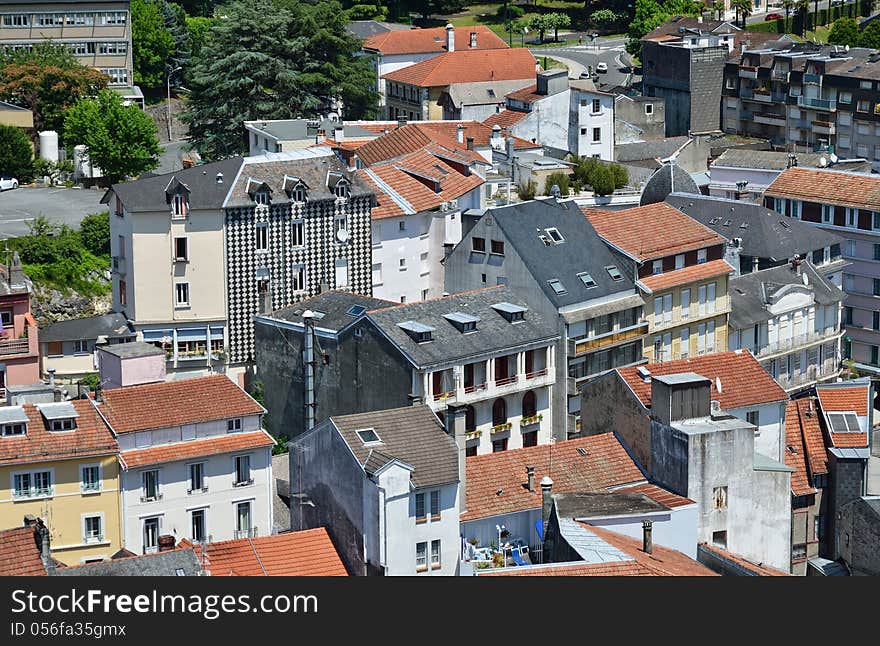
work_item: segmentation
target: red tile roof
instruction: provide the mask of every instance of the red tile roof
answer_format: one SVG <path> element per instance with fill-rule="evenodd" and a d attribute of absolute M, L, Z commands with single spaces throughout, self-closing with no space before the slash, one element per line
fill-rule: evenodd
<path fill-rule="evenodd" d="M 103 391 L 104 403 L 100 409 L 115 432 L 122 433 L 150 429 L 155 429 L 263 413 L 265 409 L 225 375 L 213 375 L 184 380 L 112 389 Z"/>
<path fill-rule="evenodd" d="M 476 163 L 489 164 L 479 153 L 467 149 L 465 144 L 459 143 L 455 137 L 448 137 L 434 129 L 426 127 L 424 123 L 413 123 L 400 128 L 395 128 L 388 133 L 374 139 L 359 147 L 357 153 L 358 159 L 367 166 L 380 162 L 398 158 L 408 154 L 427 149 L 436 155 L 465 164 Z"/>
<path fill-rule="evenodd" d="M 462 521 L 532 509 L 541 506 L 541 491 L 539 483 L 548 474 L 553 481 L 552 493 L 594 492 L 607 491 L 609 487 L 645 482 L 644 475 L 617 439 L 611 432 L 604 434 L 558 442 L 554 444 L 517 449 L 466 458 L 466 496 L 467 510 L 461 517 Z M 526 466 L 535 466 L 535 491 L 529 492 L 526 486 Z M 578 448 L 585 449 L 586 455 L 579 453 Z"/>
<path fill-rule="evenodd" d="M 537 94 L 537 84 L 534 84 L 506 94 L 506 98 L 526 103 L 530 103 L 547 97 L 549 95 L 543 94 Z"/>
<path fill-rule="evenodd" d="M 14 529 L 0 530 L 0 576 L 46 576 L 46 571 L 43 565 L 39 549 L 35 541 L 35 531 L 33 527 L 19 527 Z"/>
<path fill-rule="evenodd" d="M 363 49 L 380 52 L 385 56 L 414 53 L 446 52 L 446 27 L 438 27 L 427 29 L 393 30 L 367 38 L 363 45 Z M 469 27 L 458 27 L 454 29 L 455 38 L 454 43 L 456 52 L 470 50 L 470 33 L 477 33 L 476 44 L 477 50 L 494 49 L 506 49 L 510 46 L 487 27 L 481 25 Z"/>
<path fill-rule="evenodd" d="M 693 500 L 676 494 L 654 484 L 645 483 L 630 487 L 614 489 L 614 493 L 641 493 L 646 495 L 653 500 L 670 508 L 674 508 L 684 506 L 697 504 Z"/>
<path fill-rule="evenodd" d="M 505 130 L 516 124 L 528 115 L 530 113 L 514 110 L 503 110 L 503 111 L 493 114 L 482 122 L 485 125 L 491 128 L 492 126 L 497 125 Z"/>
<path fill-rule="evenodd" d="M 74 459 L 104 455 L 115 455 L 118 451 L 118 445 L 112 434 L 95 410 L 91 402 L 85 399 L 70 401 L 78 414 L 75 431 L 50 431 L 44 418 L 35 405 L 27 404 L 23 407 L 28 419 L 26 435 L 0 438 L 0 465 L 21 464 L 53 460 Z"/>
<path fill-rule="evenodd" d="M 644 553 L 642 541 L 616 532 L 604 527 L 598 527 L 584 523 L 579 523 L 613 546 L 631 556 L 638 562 L 650 569 L 660 576 L 717 576 L 710 569 L 680 552 L 654 543 L 651 554 Z"/>
<path fill-rule="evenodd" d="M 768 566 L 761 564 L 757 564 L 743 557 L 716 546 L 701 542 L 700 547 L 720 558 L 742 567 L 757 576 L 790 576 L 790 573 Z"/>
<path fill-rule="evenodd" d="M 320 528 L 279 534 L 265 537 L 238 539 L 193 546 L 200 559 L 205 553 L 204 568 L 213 576 L 349 576 L 344 565 L 325 528 Z"/>
<path fill-rule="evenodd" d="M 832 446 L 836 448 L 863 448 L 868 446 L 868 440 L 867 433 L 846 432 L 840 433 L 830 433 L 830 438 Z"/>
<path fill-rule="evenodd" d="M 572 576 L 599 577 L 620 576 L 657 576 L 656 572 L 636 561 L 622 561 L 599 563 L 574 562 L 530 567 L 511 567 L 500 569 L 492 569 L 480 570 L 476 573 L 480 576 Z"/>
<path fill-rule="evenodd" d="M 798 400 L 792 400 L 787 404 L 785 426 L 785 464 L 795 470 L 791 477 L 791 491 L 793 496 L 803 496 L 817 493 L 816 489 L 812 487 L 808 467 L 808 457 L 804 439 Z"/>
<path fill-rule="evenodd" d="M 687 372 L 694 372 L 711 380 L 711 399 L 719 401 L 722 408 L 729 410 L 758 404 L 788 400 L 786 393 L 770 376 L 748 351 L 729 351 L 685 359 L 651 364 L 645 366 L 654 375 L 666 375 Z M 617 373 L 629 386 L 644 406 L 651 407 L 651 383 L 643 381 L 638 375 L 637 367 L 617 368 Z M 716 386 L 716 378 L 720 379 L 722 390 L 718 392 Z"/>
<path fill-rule="evenodd" d="M 825 441 L 822 430 L 820 420 L 819 407 L 814 397 L 797 399 L 797 411 L 799 416 L 810 473 L 814 475 L 827 474 L 827 454 Z M 786 423 L 788 420 L 788 408 L 786 414 Z M 812 411 L 810 411 L 810 404 L 812 400 Z"/>
<path fill-rule="evenodd" d="M 475 146 L 485 147 L 491 145 L 492 127 L 484 123 L 473 121 L 427 121 L 416 124 L 422 128 L 443 137 L 447 140 L 457 140 L 457 128 L 459 124 L 464 126 L 463 138 L 473 137 Z M 513 137 L 515 149 L 530 149 L 541 148 L 540 144 L 534 143 L 522 138 L 508 135 L 508 139 Z"/>
<path fill-rule="evenodd" d="M 704 225 L 664 202 L 614 212 L 583 207 L 582 211 L 601 237 L 637 260 L 644 261 L 724 243 L 725 239 Z"/>
<path fill-rule="evenodd" d="M 719 259 L 679 269 L 649 276 L 638 281 L 652 293 L 673 287 L 732 273 L 736 271 L 725 259 Z"/>
<path fill-rule="evenodd" d="M 821 169 L 798 168 L 788 168 L 779 174 L 765 191 L 766 196 L 791 198 L 801 200 L 880 211 L 880 176 Z"/>
<path fill-rule="evenodd" d="M 533 55 L 525 48 L 514 49 L 476 50 L 447 52 L 420 62 L 383 75 L 386 80 L 422 87 L 443 87 L 454 84 L 464 83 L 527 79 L 534 78 L 538 66 Z"/>
<path fill-rule="evenodd" d="M 263 431 L 215 436 L 184 442 L 122 452 L 121 457 L 127 468 L 185 460 L 204 456 L 213 455 L 274 445 L 276 441 Z"/>
<path fill-rule="evenodd" d="M 816 390 L 819 399 L 824 412 L 854 412 L 859 416 L 868 416 L 868 385 L 849 387 L 824 387 L 820 385 Z"/>

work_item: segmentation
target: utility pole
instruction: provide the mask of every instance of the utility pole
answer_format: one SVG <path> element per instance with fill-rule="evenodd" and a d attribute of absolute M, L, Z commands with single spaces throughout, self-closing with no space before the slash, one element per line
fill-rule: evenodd
<path fill-rule="evenodd" d="M 170 90 L 170 81 L 173 73 L 182 69 L 183 68 L 179 66 L 172 69 L 169 65 L 169 70 L 167 74 L 167 123 L 169 144 L 172 140 L 172 114 Z"/>

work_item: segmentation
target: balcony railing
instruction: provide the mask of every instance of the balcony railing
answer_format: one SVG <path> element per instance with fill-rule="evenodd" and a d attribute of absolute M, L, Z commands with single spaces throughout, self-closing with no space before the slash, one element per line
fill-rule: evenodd
<path fill-rule="evenodd" d="M 434 401 L 441 401 L 452 398 L 456 392 L 453 391 L 445 391 L 447 392 L 434 393 L 432 396 Z"/>
<path fill-rule="evenodd" d="M 496 386 L 501 386 L 513 383 L 517 381 L 517 375 L 515 374 L 509 376 L 494 380 Z"/>
<path fill-rule="evenodd" d="M 16 355 L 37 355 L 39 350 L 38 347 L 38 339 L 37 326 L 27 326 L 24 336 L 19 338 L 6 338 L 0 337 L 0 357 L 8 357 Z M 12 327 L 8 328 L 10 334 L 12 331 Z"/>
<path fill-rule="evenodd" d="M 757 123 L 769 125 L 782 126 L 786 126 L 786 118 L 784 115 L 766 114 L 762 114 L 758 113 L 753 116 L 753 121 Z"/>
<path fill-rule="evenodd" d="M 506 422 L 494 425 L 491 428 L 491 433 L 498 433 L 508 431 L 512 428 L 512 423 L 508 421 Z"/>
<path fill-rule="evenodd" d="M 201 493 L 207 493 L 209 489 L 208 488 L 207 486 L 204 486 L 200 488 L 191 489 L 187 489 L 187 494 L 189 495 Z"/>
<path fill-rule="evenodd" d="M 766 90 L 755 89 L 753 95 L 752 100 L 759 102 L 769 103 L 773 102 L 773 97 L 771 91 Z"/>
<path fill-rule="evenodd" d="M 771 79 L 779 81 L 788 82 L 790 74 L 789 70 L 777 69 L 773 69 L 771 72 Z"/>
<path fill-rule="evenodd" d="M 589 339 L 582 340 L 574 339 L 569 339 L 569 352 L 570 356 L 576 356 L 591 351 L 608 347 L 634 339 L 647 334 L 648 332 L 648 325 L 647 321 L 641 321 L 633 326 L 614 331 Z"/>
<path fill-rule="evenodd" d="M 234 534 L 234 538 L 238 539 L 243 538 L 254 538 L 258 536 L 258 527 L 252 527 L 252 528 L 240 530 L 235 530 Z"/>
<path fill-rule="evenodd" d="M 836 100 L 824 99 L 801 96 L 797 97 L 797 106 L 804 108 L 811 108 L 826 111 L 836 111 Z"/>
<path fill-rule="evenodd" d="M 159 493 L 152 495 L 140 496 L 140 502 L 143 503 L 152 502 L 162 500 L 164 494 Z"/>
<path fill-rule="evenodd" d="M 803 73 L 803 84 L 821 85 L 821 76 L 817 74 L 807 73 Z"/>
<path fill-rule="evenodd" d="M 233 483 L 234 488 L 235 487 L 242 487 L 246 486 L 251 485 L 255 482 L 253 478 L 248 478 L 250 479 L 242 480 L 238 480 Z"/>
<path fill-rule="evenodd" d="M 811 124 L 814 133 L 821 134 L 836 134 L 836 126 L 834 123 L 826 121 L 812 121 Z"/>
<path fill-rule="evenodd" d="M 835 330 L 829 333 L 820 333 L 812 332 L 805 334 L 800 334 L 788 339 L 765 344 L 764 346 L 753 350 L 753 354 L 757 357 L 765 357 L 774 354 L 787 351 L 807 344 L 829 340 L 840 334 L 840 330 Z"/>
<path fill-rule="evenodd" d="M 532 416 L 526 417 L 521 418 L 520 423 L 520 428 L 534 425 L 540 423 L 544 416 L 540 413 Z"/>
<path fill-rule="evenodd" d="M 488 388 L 488 384 L 485 382 L 478 384 L 464 385 L 464 392 L 467 394 L 478 392 L 484 390 Z"/>
<path fill-rule="evenodd" d="M 548 371 L 546 368 L 539 370 L 525 373 L 526 379 L 529 380 L 537 378 L 546 375 Z"/>
<path fill-rule="evenodd" d="M 758 71 L 757 67 L 751 66 L 742 65 L 739 69 L 739 73 L 738 74 L 740 78 L 756 79 Z"/>

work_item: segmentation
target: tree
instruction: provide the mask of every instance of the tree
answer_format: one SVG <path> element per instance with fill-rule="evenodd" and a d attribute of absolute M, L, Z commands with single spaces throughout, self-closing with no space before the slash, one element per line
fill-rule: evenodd
<path fill-rule="evenodd" d="M 164 85 L 167 62 L 171 60 L 175 52 L 174 38 L 166 27 L 160 2 L 156 0 L 131 0 L 131 23 L 134 75 L 135 82 L 150 88 L 157 88 Z"/>
<path fill-rule="evenodd" d="M 531 18 L 528 23 L 528 29 L 539 32 L 539 40 L 542 44 L 544 41 L 544 34 L 550 27 L 548 23 L 546 15 L 538 14 Z"/>
<path fill-rule="evenodd" d="M 880 49 L 880 22 L 875 20 L 869 23 L 867 27 L 862 31 L 859 37 L 859 46 L 874 49 Z"/>
<path fill-rule="evenodd" d="M 844 17 L 838 19 L 833 23 L 828 36 L 828 43 L 838 45 L 844 45 L 855 46 L 859 43 L 860 35 L 857 22 L 853 18 Z"/>
<path fill-rule="evenodd" d="M 96 256 L 110 256 L 110 234 L 109 211 L 102 212 L 89 214 L 84 217 L 80 224 L 80 236 L 84 247 Z"/>
<path fill-rule="evenodd" d="M 795 0 L 795 5 L 796 12 L 800 15 L 801 19 L 801 24 L 800 35 L 803 36 L 805 32 L 806 28 L 807 20 L 807 14 L 809 10 L 809 6 L 810 0 Z"/>
<path fill-rule="evenodd" d="M 106 86 L 109 80 L 107 76 L 96 70 L 79 64 L 68 47 L 47 42 L 35 45 L 31 50 L 0 51 L 0 100 L 29 109 L 33 112 L 34 127 L 32 137 L 36 145 L 36 133 L 47 130 L 55 130 L 63 140 L 64 113 L 83 96 L 93 95 Z"/>
<path fill-rule="evenodd" d="M 45 178 L 48 182 L 48 186 L 55 186 L 61 182 L 69 180 L 75 171 L 72 160 L 65 160 L 53 161 L 41 158 L 34 159 L 33 172 L 36 177 Z"/>
<path fill-rule="evenodd" d="M 96 98 L 82 98 L 68 113 L 65 122 L 67 142 L 84 145 L 91 162 L 102 169 L 104 175 L 110 182 L 114 183 L 156 168 L 159 163 L 158 157 L 161 151 L 156 134 L 156 126 L 152 119 L 135 105 L 125 105 L 121 96 L 111 90 L 102 90 Z"/>
<path fill-rule="evenodd" d="M 530 180 L 527 182 L 521 182 L 517 188 L 518 197 L 522 200 L 530 200 L 534 199 L 537 193 L 537 184 L 534 180 Z"/>
<path fill-rule="evenodd" d="M 372 20 L 383 21 L 387 20 L 387 15 L 388 9 L 382 5 L 374 4 L 355 4 L 346 10 L 347 17 L 350 21 L 363 20 Z"/>
<path fill-rule="evenodd" d="M 565 197 L 569 195 L 569 175 L 562 172 L 555 172 L 550 174 L 546 177 L 544 194 L 548 196 L 552 195 L 553 186 L 558 186 L 560 193 L 560 197 Z"/>
<path fill-rule="evenodd" d="M 612 163 L 607 166 L 609 168 L 614 184 L 615 189 L 624 188 L 629 182 L 629 177 L 628 172 L 625 167 L 620 164 Z"/>
<path fill-rule="evenodd" d="M 174 45 L 173 52 L 166 69 L 173 69 L 177 67 L 185 68 L 189 62 L 191 55 L 190 35 L 186 23 L 186 14 L 183 8 L 178 4 L 169 2 L 165 0 L 159 0 L 161 3 L 160 7 L 165 27 L 172 38 Z"/>
<path fill-rule="evenodd" d="M 617 16 L 611 9 L 599 9 L 591 14 L 592 21 L 601 28 L 609 27 L 612 24 L 617 20 Z"/>
<path fill-rule="evenodd" d="M 8 174 L 18 179 L 20 183 L 30 182 L 33 177 L 32 150 L 29 139 L 22 129 L 8 125 L 0 124 L 0 175 Z"/>
<path fill-rule="evenodd" d="M 375 73 L 366 57 L 354 55 L 360 51 L 360 43 L 345 30 L 345 15 L 337 2 L 306 2 L 299 0 L 236 0 L 223 7 L 225 19 L 216 21 L 211 28 L 209 37 L 190 67 L 188 82 L 191 93 L 187 109 L 182 118 L 190 124 L 190 139 L 204 158 L 213 159 L 247 151 L 244 120 L 312 117 L 336 109 L 341 98 L 343 116 L 348 119 L 368 118 L 376 112 Z"/>
<path fill-rule="evenodd" d="M 553 12 L 544 15 L 545 23 L 548 29 L 554 29 L 554 41 L 558 41 L 558 32 L 559 28 L 568 28 L 571 24 L 571 20 L 567 13 Z"/>
<path fill-rule="evenodd" d="M 716 20 L 721 20 L 724 14 L 726 8 L 725 5 L 724 0 L 715 0 L 712 6 L 712 9 L 716 16 Z"/>
<path fill-rule="evenodd" d="M 744 30 L 747 18 L 751 15 L 753 6 L 753 0 L 732 0 L 732 4 L 735 8 L 737 12 L 737 16 L 742 18 L 741 26 Z"/>
<path fill-rule="evenodd" d="M 795 7 L 795 0 L 782 0 L 782 6 L 785 11 L 785 19 L 786 29 L 788 28 L 789 22 L 788 23 L 791 10 Z"/>
<path fill-rule="evenodd" d="M 593 189 L 594 194 L 600 196 L 606 196 L 612 194 L 615 189 L 615 178 L 610 168 L 605 165 L 600 165 L 596 167 L 591 175 L 591 180 L 590 184 Z"/>
<path fill-rule="evenodd" d="M 191 52 L 191 58 L 197 57 L 209 36 L 210 29 L 214 22 L 214 18 L 200 17 L 194 17 L 186 16 L 186 28 L 188 33 Z"/>

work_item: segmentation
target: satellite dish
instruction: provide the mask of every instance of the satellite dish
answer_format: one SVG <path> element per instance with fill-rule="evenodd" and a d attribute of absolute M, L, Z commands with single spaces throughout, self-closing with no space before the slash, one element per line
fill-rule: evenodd
<path fill-rule="evenodd" d="M 828 161 L 823 155 L 819 160 L 818 162 L 819 166 L 823 168 L 827 166 Z"/>
<path fill-rule="evenodd" d="M 348 242 L 349 237 L 349 233 L 344 229 L 339 229 L 336 234 L 337 240 L 342 243 Z"/>
<path fill-rule="evenodd" d="M 833 164 L 835 164 L 839 161 L 839 157 L 835 154 L 833 153 L 830 155 L 830 159 Z"/>

